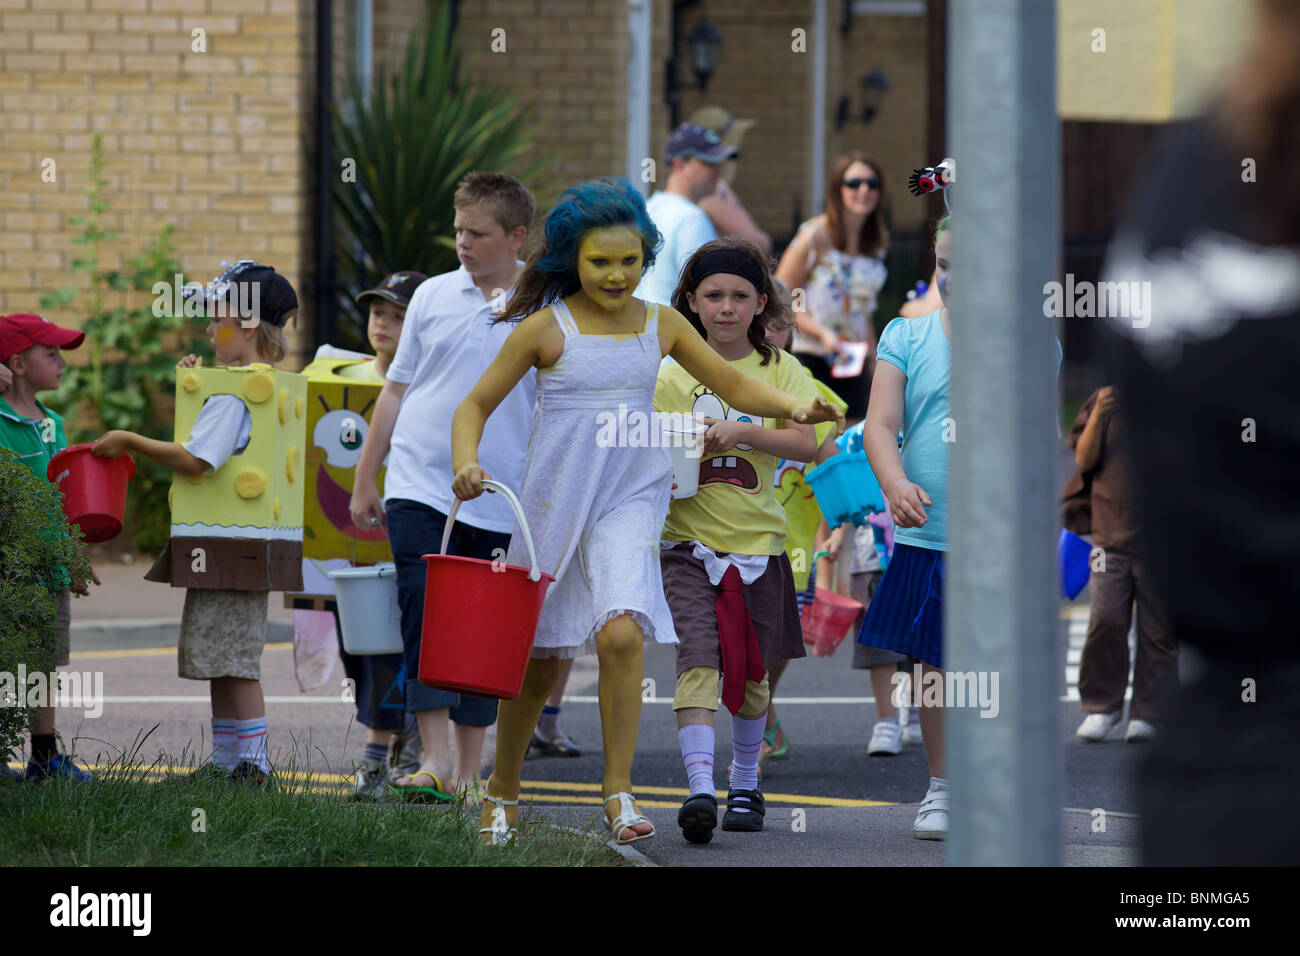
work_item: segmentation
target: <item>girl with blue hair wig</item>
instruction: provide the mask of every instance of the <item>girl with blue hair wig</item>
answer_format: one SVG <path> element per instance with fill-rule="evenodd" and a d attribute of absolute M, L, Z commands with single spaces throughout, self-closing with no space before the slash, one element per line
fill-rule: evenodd
<path fill-rule="evenodd" d="M 508 309 L 495 321 L 518 321 L 559 299 L 573 295 L 581 286 L 576 270 L 578 247 L 582 237 L 593 229 L 620 225 L 628 227 L 640 235 L 642 247 L 642 272 L 652 265 L 663 244 L 662 237 L 649 215 L 643 198 L 627 179 L 619 177 L 585 182 L 566 190 L 546 218 L 543 226 L 544 242 L 532 255 L 518 279 Z"/>
<path fill-rule="evenodd" d="M 563 660 L 595 651 L 600 664 L 599 695 L 605 762 L 603 787 L 607 826 L 617 843 L 627 844 L 655 836 L 652 823 L 637 811 L 631 792 L 631 770 L 641 715 L 644 642 L 678 643 L 663 589 L 658 542 L 667 516 L 673 469 L 652 406 L 661 359 L 669 354 L 704 386 L 753 415 L 811 423 L 844 419 L 824 398 L 809 403 L 748 377 L 723 360 L 677 310 L 633 298 L 644 268 L 662 243 L 641 198 L 626 180 L 599 180 L 570 188 L 545 221 L 543 246 L 531 258 L 501 319 L 519 320 L 495 359 L 456 411 L 452 422 L 453 490 L 461 501 L 479 496 L 489 475 L 478 464 L 478 448 L 487 419 L 517 383 L 536 368 L 539 397 L 519 494 L 541 570 L 554 578 L 544 600 L 520 696 L 500 703 L 495 768 L 485 788 L 480 835 L 486 844 L 506 844 L 514 837 L 523 758 Z M 506 562 L 518 566 L 532 566 L 521 534 L 514 534 Z"/>

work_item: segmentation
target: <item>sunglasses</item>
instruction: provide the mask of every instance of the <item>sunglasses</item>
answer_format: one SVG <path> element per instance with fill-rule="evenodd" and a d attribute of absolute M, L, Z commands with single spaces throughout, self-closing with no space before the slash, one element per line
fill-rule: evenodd
<path fill-rule="evenodd" d="M 858 178 L 846 179 L 842 181 L 842 186 L 851 190 L 856 190 L 865 185 L 874 190 L 878 190 L 881 186 L 881 180 L 877 177 L 871 177 L 869 178 Z"/>

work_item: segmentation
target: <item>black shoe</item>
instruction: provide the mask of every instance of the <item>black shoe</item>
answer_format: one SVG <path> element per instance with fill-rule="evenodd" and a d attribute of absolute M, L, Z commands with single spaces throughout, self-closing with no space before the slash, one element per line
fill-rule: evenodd
<path fill-rule="evenodd" d="M 275 783 L 274 774 L 269 771 L 264 771 L 256 762 L 245 760 L 239 762 L 230 773 L 229 778 L 234 783 L 244 783 L 259 787 L 273 787 Z"/>
<path fill-rule="evenodd" d="M 581 755 L 581 750 L 568 736 L 561 731 L 557 730 L 554 740 L 546 740 L 536 731 L 532 737 L 526 756 L 531 757 L 577 757 Z"/>
<path fill-rule="evenodd" d="M 216 763 L 208 762 L 191 773 L 184 779 L 192 783 L 210 784 L 225 783 L 230 780 L 231 774 Z"/>
<path fill-rule="evenodd" d="M 765 812 L 764 799 L 759 790 L 731 789 L 728 793 L 728 808 L 723 818 L 722 827 L 723 831 L 742 832 L 756 832 L 762 830 Z M 741 811 L 742 806 L 747 812 Z"/>
<path fill-rule="evenodd" d="M 710 842 L 717 824 L 717 799 L 713 794 L 702 793 L 692 795 L 685 800 L 679 812 L 678 823 L 686 840 L 694 844 L 706 844 Z"/>

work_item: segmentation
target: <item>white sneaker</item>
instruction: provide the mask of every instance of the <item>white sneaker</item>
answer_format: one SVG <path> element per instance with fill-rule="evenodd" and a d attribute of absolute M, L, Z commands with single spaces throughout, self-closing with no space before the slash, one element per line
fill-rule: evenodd
<path fill-rule="evenodd" d="M 870 741 L 867 750 L 868 755 L 874 756 L 881 755 L 896 755 L 901 752 L 903 731 L 896 717 L 887 717 L 879 720 L 874 724 Z"/>
<path fill-rule="evenodd" d="M 924 743 L 919 717 L 918 708 L 905 708 L 907 715 L 907 720 L 904 725 L 902 739 L 904 744 L 912 745 Z"/>
<path fill-rule="evenodd" d="M 1156 726 L 1146 721 L 1138 719 L 1130 719 L 1124 738 L 1126 742 L 1147 742 L 1155 739 L 1157 732 Z"/>
<path fill-rule="evenodd" d="M 1083 739 L 1095 742 L 1102 741 L 1113 728 L 1120 722 L 1121 716 L 1119 711 L 1109 714 L 1090 714 L 1086 716 L 1076 731 L 1077 736 Z"/>
<path fill-rule="evenodd" d="M 937 778 L 932 777 L 930 787 L 921 804 L 913 825 L 914 836 L 919 839 L 930 840 L 945 840 L 948 829 L 949 803 L 949 792 L 946 781 L 936 784 Z"/>

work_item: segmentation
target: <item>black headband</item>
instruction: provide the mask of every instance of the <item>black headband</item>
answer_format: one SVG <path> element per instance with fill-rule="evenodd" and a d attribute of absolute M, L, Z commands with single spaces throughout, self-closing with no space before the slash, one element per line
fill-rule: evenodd
<path fill-rule="evenodd" d="M 692 292 L 708 276 L 719 273 L 737 275 L 751 282 L 759 296 L 764 294 L 764 284 L 761 270 L 752 257 L 739 250 L 725 248 L 711 251 L 701 256 L 695 261 L 691 275 Z"/>

